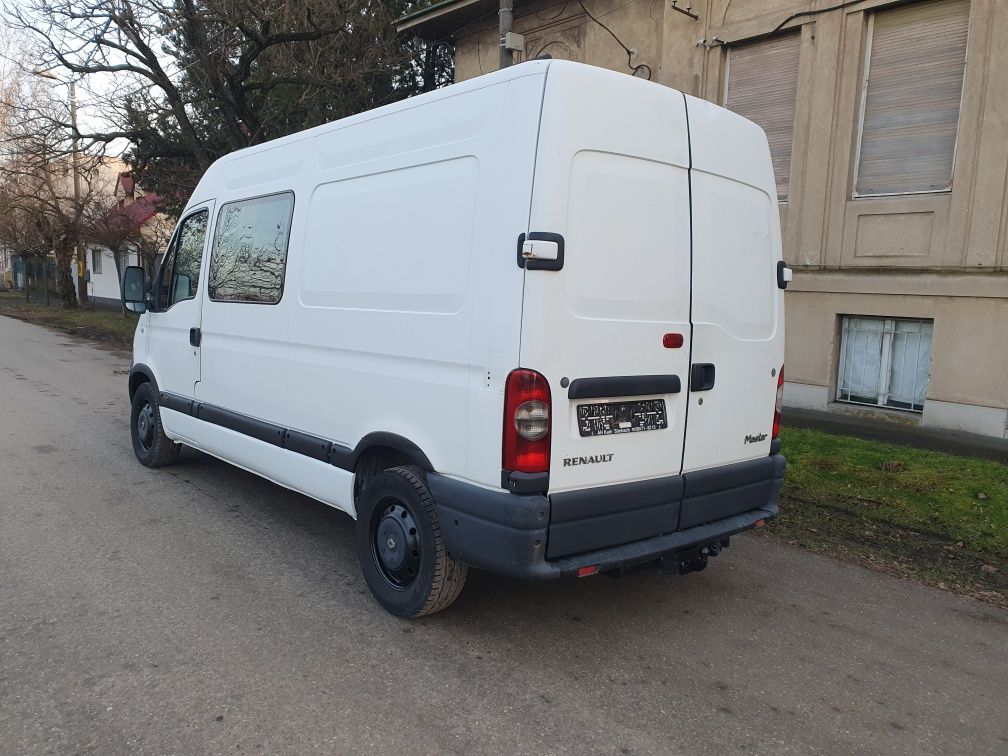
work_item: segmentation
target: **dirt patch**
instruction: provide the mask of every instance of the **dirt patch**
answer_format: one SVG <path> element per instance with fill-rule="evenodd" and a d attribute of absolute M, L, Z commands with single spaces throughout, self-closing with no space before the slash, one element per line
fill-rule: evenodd
<path fill-rule="evenodd" d="M 881 522 L 871 516 L 871 502 L 861 501 L 865 508 L 864 517 L 851 510 L 848 502 L 840 505 L 803 500 L 790 494 L 782 497 L 780 515 L 770 526 L 757 532 L 761 535 L 880 571 L 916 580 L 938 588 L 969 596 L 1003 608 L 1008 608 L 1008 560 L 969 551 L 961 541 L 952 541 L 941 536 Z"/>

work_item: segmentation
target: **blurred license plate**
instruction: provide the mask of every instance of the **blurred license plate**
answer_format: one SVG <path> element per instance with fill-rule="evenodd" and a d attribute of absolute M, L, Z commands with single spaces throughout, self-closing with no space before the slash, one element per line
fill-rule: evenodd
<path fill-rule="evenodd" d="M 577 413 L 580 437 L 586 437 L 647 431 L 667 428 L 665 399 L 650 399 L 637 401 L 584 404 L 577 405 Z"/>

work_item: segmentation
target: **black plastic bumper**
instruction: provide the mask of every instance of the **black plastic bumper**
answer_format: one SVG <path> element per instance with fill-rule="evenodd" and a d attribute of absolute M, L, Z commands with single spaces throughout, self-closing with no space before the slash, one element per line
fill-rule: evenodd
<path fill-rule="evenodd" d="M 427 479 L 438 507 L 440 525 L 449 552 L 460 561 L 471 566 L 523 579 L 540 580 L 576 575 L 579 567 L 596 566 L 599 572 L 642 563 L 694 549 L 750 529 L 776 516 L 786 462 L 780 455 L 674 477 L 547 496 L 542 494 L 522 495 L 482 488 L 430 472 Z"/>

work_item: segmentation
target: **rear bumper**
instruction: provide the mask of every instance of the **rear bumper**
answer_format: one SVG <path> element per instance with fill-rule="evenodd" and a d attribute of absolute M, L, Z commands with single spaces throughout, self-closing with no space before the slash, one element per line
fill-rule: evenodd
<path fill-rule="evenodd" d="M 541 494 L 520 495 L 486 489 L 430 472 L 427 477 L 438 508 L 441 529 L 449 552 L 460 561 L 474 567 L 528 580 L 542 580 L 576 575 L 580 567 L 596 566 L 599 572 L 639 564 L 690 551 L 744 531 L 776 516 L 786 463 L 779 453 L 766 458 L 649 482 L 639 482 L 549 496 Z"/>

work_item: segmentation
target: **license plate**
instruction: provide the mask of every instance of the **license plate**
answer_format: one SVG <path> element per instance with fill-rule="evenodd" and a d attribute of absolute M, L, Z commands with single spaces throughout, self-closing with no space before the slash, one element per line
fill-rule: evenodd
<path fill-rule="evenodd" d="M 651 399 L 636 401 L 587 404 L 577 405 L 579 432 L 581 437 L 588 437 L 655 430 L 667 428 L 665 399 Z"/>

